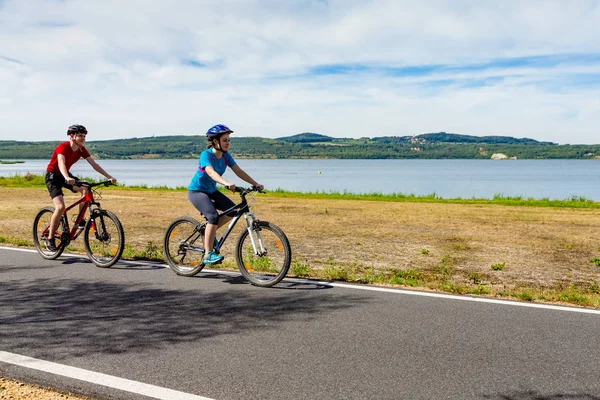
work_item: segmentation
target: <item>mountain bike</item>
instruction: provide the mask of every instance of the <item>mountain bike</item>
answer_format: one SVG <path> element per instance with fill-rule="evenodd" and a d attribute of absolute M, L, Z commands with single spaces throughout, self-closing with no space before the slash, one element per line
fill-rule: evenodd
<path fill-rule="evenodd" d="M 251 205 L 256 194 L 261 191 L 257 187 L 248 188 L 236 187 L 234 191 L 240 194 L 241 202 L 227 210 L 219 213 L 219 217 L 235 210 L 235 215 L 229 223 L 228 227 L 220 239 L 216 239 L 214 250 L 217 254 L 242 215 L 246 222 L 246 228 L 242 231 L 237 240 L 235 256 L 238 268 L 242 274 L 251 284 L 262 287 L 270 287 L 278 283 L 286 276 L 291 264 L 291 247 L 287 237 L 281 229 L 272 223 L 265 221 L 258 220 L 251 210 Z M 201 223 L 189 216 L 183 216 L 174 220 L 166 230 L 164 238 L 164 251 L 167 262 L 173 271 L 179 275 L 186 276 L 192 276 L 197 274 L 204 268 L 203 259 L 205 251 L 204 241 L 206 222 Z M 245 197 L 252 193 L 250 200 Z"/>
<path fill-rule="evenodd" d="M 109 180 L 97 183 L 90 183 L 78 180 L 74 185 L 88 188 L 87 194 L 65 209 L 60 221 L 59 227 L 54 235 L 56 242 L 56 251 L 47 250 L 47 243 L 50 223 L 55 207 L 45 207 L 40 210 L 34 219 L 33 228 L 33 240 L 38 253 L 45 259 L 51 260 L 59 257 L 70 243 L 79 237 L 82 232 L 85 251 L 92 262 L 99 267 L 108 268 L 115 264 L 120 258 L 124 249 L 124 232 L 121 223 L 116 215 L 109 211 L 102 209 L 100 203 L 101 195 L 94 187 L 113 185 Z M 70 228 L 67 212 L 73 208 L 81 205 L 79 213 L 74 219 L 74 226 Z M 90 217 L 86 221 L 85 216 L 88 209 L 90 213 Z"/>

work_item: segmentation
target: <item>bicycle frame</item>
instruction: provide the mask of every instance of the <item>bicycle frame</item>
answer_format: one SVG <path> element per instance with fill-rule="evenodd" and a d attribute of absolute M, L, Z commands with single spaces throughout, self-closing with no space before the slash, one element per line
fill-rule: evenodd
<path fill-rule="evenodd" d="M 214 250 L 218 252 L 242 216 L 244 216 L 246 223 L 246 228 L 248 231 L 255 255 L 264 255 L 267 253 L 264 246 L 260 232 L 260 227 L 255 223 L 257 220 L 254 213 L 251 212 L 250 207 L 246 199 L 246 194 L 249 192 L 248 189 L 240 189 L 238 190 L 243 201 L 218 214 L 218 218 L 232 211 L 236 211 L 235 215 L 229 223 L 228 227 L 221 237 L 215 245 Z M 194 231 L 185 241 L 187 243 L 194 243 L 199 239 L 200 235 L 204 236 L 206 222 L 201 222 Z M 260 250 L 258 250 L 257 244 L 252 232 L 253 231 L 257 232 L 258 241 L 258 245 L 260 245 Z M 206 250 L 193 250 L 193 246 L 187 250 L 204 252 Z M 203 242 L 201 246 L 205 246 Z"/>
<path fill-rule="evenodd" d="M 91 190 L 85 196 L 81 198 L 70 206 L 66 208 L 61 217 L 62 217 L 67 231 L 69 232 L 69 240 L 75 240 L 83 230 L 82 222 L 84 219 L 86 212 L 89 207 L 90 211 L 90 215 L 92 211 L 91 207 L 94 202 L 93 196 Z M 81 208 L 74 223 L 72 230 L 69 226 L 69 221 L 67 212 L 82 203 L 85 204 Z"/>
<path fill-rule="evenodd" d="M 241 217 L 244 216 L 246 223 L 246 228 L 249 232 L 252 245 L 256 255 L 261 255 L 266 253 L 258 225 L 255 225 L 256 218 L 254 213 L 251 212 L 250 207 L 246 199 L 247 189 L 240 189 L 240 194 L 242 201 L 228 209 L 223 211 L 218 214 L 219 218 L 228 213 L 235 210 L 236 214 L 229 223 L 228 227 L 216 244 L 214 249 L 218 251 L 222 246 Z M 258 250 L 256 241 L 253 235 L 251 234 L 253 230 L 257 233 L 260 250 Z M 189 240 L 195 235 L 193 234 L 186 240 Z M 196 231 L 202 232 L 199 226 Z M 192 241 L 193 243 L 197 238 Z M 205 223 L 200 224 L 204 225 Z"/>
<path fill-rule="evenodd" d="M 75 240 L 83 231 L 85 223 L 84 218 L 87 211 L 89 208 L 90 216 L 93 215 L 94 207 L 95 205 L 98 210 L 100 207 L 100 202 L 95 201 L 92 187 L 105 183 L 101 183 L 93 185 L 87 184 L 84 182 L 88 189 L 87 194 L 66 208 L 61 217 L 65 225 L 65 231 L 61 233 L 62 237 L 61 240 L 67 239 L 63 236 L 68 233 L 68 241 Z M 68 216 L 67 212 L 77 206 L 81 205 L 83 204 L 79 212 L 72 228 L 70 228 Z M 94 231 L 96 231 L 95 226 L 93 225 Z M 91 224 L 95 224 L 93 220 Z"/>

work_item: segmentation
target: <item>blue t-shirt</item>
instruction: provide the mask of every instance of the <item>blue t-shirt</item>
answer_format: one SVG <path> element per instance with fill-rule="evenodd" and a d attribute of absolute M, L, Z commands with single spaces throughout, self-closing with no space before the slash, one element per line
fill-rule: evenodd
<path fill-rule="evenodd" d="M 216 182 L 206 173 L 205 168 L 210 165 L 219 175 L 223 175 L 227 167 L 231 167 L 237 164 L 236 163 L 232 156 L 228 152 L 223 154 L 223 155 L 220 159 L 213 153 L 212 148 L 208 148 L 200 154 L 198 169 L 193 178 L 187 190 L 206 192 L 204 193 L 214 193 L 217 189 Z"/>

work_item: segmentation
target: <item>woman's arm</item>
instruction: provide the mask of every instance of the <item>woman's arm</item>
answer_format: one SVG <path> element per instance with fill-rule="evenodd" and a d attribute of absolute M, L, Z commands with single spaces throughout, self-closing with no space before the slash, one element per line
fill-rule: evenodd
<path fill-rule="evenodd" d="M 243 170 L 240 168 L 238 164 L 236 164 L 231 167 L 230 167 L 237 176 L 241 179 L 252 185 L 257 187 L 261 190 L 263 190 L 264 186 L 258 183 Z"/>
<path fill-rule="evenodd" d="M 230 183 L 227 181 L 220 175 L 216 172 L 212 166 L 208 165 L 204 169 L 211 179 L 220 184 L 228 188 L 228 189 L 233 191 L 235 189 L 235 185 Z"/>
<path fill-rule="evenodd" d="M 86 160 L 92 167 L 95 170 L 106 177 L 109 180 L 113 183 L 116 183 L 117 180 L 114 178 L 103 169 L 92 157 L 87 157 Z"/>

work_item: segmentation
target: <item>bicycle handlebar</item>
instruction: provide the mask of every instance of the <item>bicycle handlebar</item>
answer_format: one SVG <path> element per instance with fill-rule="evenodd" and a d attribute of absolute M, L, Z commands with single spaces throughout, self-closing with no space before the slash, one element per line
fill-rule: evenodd
<path fill-rule="evenodd" d="M 259 188 L 255 186 L 253 186 L 250 188 L 240 187 L 236 186 L 234 190 L 234 192 L 242 193 L 243 194 L 247 194 L 254 191 L 261 193 L 264 193 L 264 190 L 257 189 Z"/>
<path fill-rule="evenodd" d="M 74 185 L 75 186 L 81 187 L 82 186 L 86 186 L 90 188 L 102 185 L 106 186 L 115 185 L 117 185 L 108 180 L 106 181 L 105 181 L 94 183 L 90 183 L 86 181 L 76 181 Z"/>

